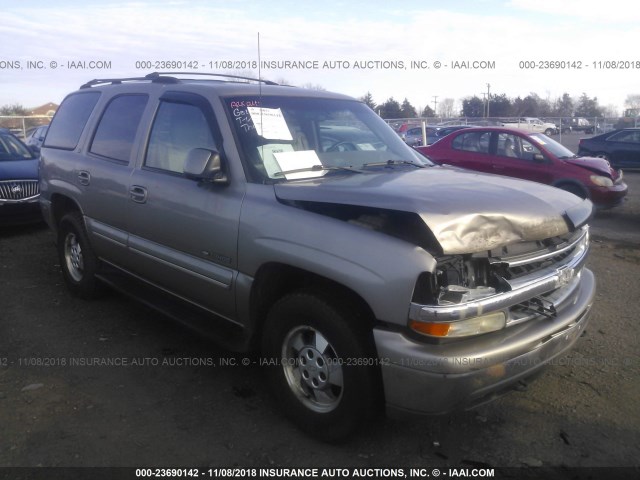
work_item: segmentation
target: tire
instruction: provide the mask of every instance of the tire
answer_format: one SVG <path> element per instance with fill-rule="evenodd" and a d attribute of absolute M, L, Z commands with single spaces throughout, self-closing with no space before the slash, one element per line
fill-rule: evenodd
<path fill-rule="evenodd" d="M 599 158 L 601 158 L 607 161 L 609 161 L 609 158 L 607 154 L 603 152 L 598 152 L 591 156 Z"/>
<path fill-rule="evenodd" d="M 544 133 L 545 135 L 550 136 L 554 134 L 555 132 L 555 130 L 549 128 L 544 131 Z"/>
<path fill-rule="evenodd" d="M 577 185 L 573 184 L 562 184 L 557 187 L 561 189 L 571 193 L 583 199 L 587 198 L 587 197 L 583 189 Z"/>
<path fill-rule="evenodd" d="M 100 264 L 89 243 L 82 216 L 79 212 L 73 212 L 65 215 L 59 223 L 57 249 L 64 280 L 71 293 L 78 297 L 88 299 L 98 297 L 102 290 L 101 285 L 96 277 Z"/>
<path fill-rule="evenodd" d="M 262 341 L 262 352 L 267 363 L 267 379 L 274 396 L 286 416 L 308 434 L 324 441 L 337 442 L 344 440 L 356 431 L 364 420 L 373 416 L 380 402 L 379 375 L 371 329 L 367 329 L 356 315 L 350 313 L 347 309 L 325 300 L 315 293 L 303 291 L 285 296 L 272 307 L 266 319 Z"/>

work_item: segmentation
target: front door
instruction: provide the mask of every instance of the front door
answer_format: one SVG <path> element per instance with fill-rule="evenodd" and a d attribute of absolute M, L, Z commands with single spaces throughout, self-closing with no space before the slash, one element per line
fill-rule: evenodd
<path fill-rule="evenodd" d="M 237 271 L 237 235 L 240 210 L 244 193 L 243 182 L 231 182 L 227 186 L 187 179 L 182 172 L 189 150 L 196 148 L 222 151 L 222 141 L 214 114 L 207 100 L 195 94 L 168 92 L 160 99 L 143 160 L 133 173 L 129 186 L 130 224 L 129 248 L 133 259 L 133 272 L 172 293 L 227 318 L 235 317 L 234 283 Z"/>

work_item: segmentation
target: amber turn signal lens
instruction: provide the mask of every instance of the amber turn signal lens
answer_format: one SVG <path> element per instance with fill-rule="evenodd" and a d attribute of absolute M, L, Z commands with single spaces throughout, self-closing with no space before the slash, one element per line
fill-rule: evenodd
<path fill-rule="evenodd" d="M 409 327 L 415 331 L 422 334 L 434 337 L 463 337 L 482 334 L 502 329 L 506 324 L 506 316 L 504 312 L 500 311 L 453 322 L 422 322 L 414 320 L 410 320 Z"/>
<path fill-rule="evenodd" d="M 445 337 L 449 332 L 451 324 L 447 323 L 430 323 L 420 322 L 412 320 L 410 323 L 410 328 L 417 332 L 428 335 L 432 336 L 441 337 Z"/>

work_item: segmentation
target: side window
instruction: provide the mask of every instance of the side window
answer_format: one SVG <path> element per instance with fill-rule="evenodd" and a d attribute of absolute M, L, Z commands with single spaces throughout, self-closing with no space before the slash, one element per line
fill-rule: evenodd
<path fill-rule="evenodd" d="M 489 153 L 490 132 L 470 132 L 459 135 L 453 140 L 452 145 L 454 149 L 462 150 L 472 152 L 485 153 Z"/>
<path fill-rule="evenodd" d="M 506 157 L 515 158 L 528 161 L 533 161 L 534 155 L 541 154 L 540 150 L 527 140 L 516 135 L 503 133 L 498 134 L 497 151 L 497 155 Z"/>
<path fill-rule="evenodd" d="M 607 137 L 607 141 L 626 142 L 638 142 L 638 138 L 635 131 L 622 131 L 615 134 L 608 138 Z"/>
<path fill-rule="evenodd" d="M 151 132 L 144 166 L 178 173 L 182 173 L 185 161 L 190 150 L 195 148 L 216 149 L 211 129 L 203 113 L 199 107 L 193 105 L 163 101 L 160 105 Z"/>
<path fill-rule="evenodd" d="M 95 91 L 93 92 L 79 93 L 70 95 L 63 101 L 51 123 L 45 143 L 45 147 L 69 150 L 75 149 L 89 117 L 93 110 L 100 96 L 100 92 Z"/>
<path fill-rule="evenodd" d="M 148 100 L 147 95 L 125 95 L 113 98 L 105 109 L 97 128 L 91 145 L 90 152 L 105 157 L 125 162 L 129 161 L 135 137 L 140 121 Z"/>

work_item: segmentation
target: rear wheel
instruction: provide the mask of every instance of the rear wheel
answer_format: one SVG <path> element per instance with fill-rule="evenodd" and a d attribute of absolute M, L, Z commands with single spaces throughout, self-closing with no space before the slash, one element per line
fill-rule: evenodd
<path fill-rule="evenodd" d="M 311 435 L 326 441 L 338 441 L 344 439 L 354 432 L 364 419 L 373 415 L 379 399 L 378 382 L 379 375 L 371 330 L 362 325 L 357 317 L 347 309 L 314 293 L 302 292 L 286 296 L 274 305 L 268 315 L 265 325 L 262 346 L 263 354 L 268 361 L 267 374 L 271 389 L 286 415 L 302 429 Z"/>
<path fill-rule="evenodd" d="M 99 267 L 99 261 L 89 243 L 82 216 L 79 212 L 72 212 L 64 216 L 60 222 L 58 230 L 58 242 L 57 246 L 60 264 L 65 282 L 70 291 L 75 295 L 84 298 L 95 298 L 100 292 L 100 285 L 95 275 Z"/>

